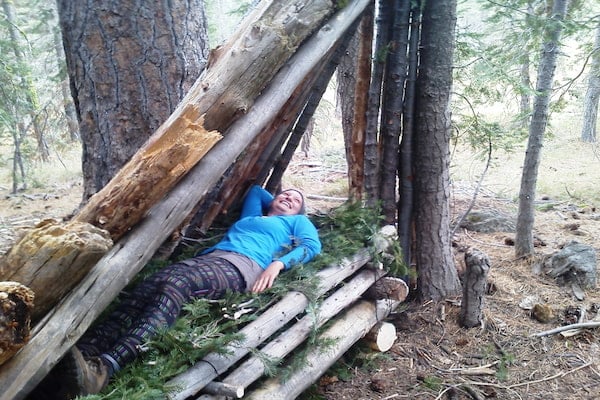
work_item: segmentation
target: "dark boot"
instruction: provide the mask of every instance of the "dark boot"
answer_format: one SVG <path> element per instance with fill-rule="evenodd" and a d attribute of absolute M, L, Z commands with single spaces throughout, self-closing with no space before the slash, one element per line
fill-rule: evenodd
<path fill-rule="evenodd" d="M 73 399 L 78 396 L 98 393 L 107 386 L 110 378 L 108 368 L 99 357 L 85 358 L 77 348 L 74 347 L 69 350 L 61 361 L 57 365 L 55 369 L 55 376 L 60 380 L 60 398 L 65 399 Z"/>

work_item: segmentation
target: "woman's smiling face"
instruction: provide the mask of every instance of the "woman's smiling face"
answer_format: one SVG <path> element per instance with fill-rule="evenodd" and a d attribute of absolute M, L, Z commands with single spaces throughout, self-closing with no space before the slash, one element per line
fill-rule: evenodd
<path fill-rule="evenodd" d="M 302 209 L 304 200 L 302 194 L 298 191 L 293 189 L 289 189 L 282 192 L 275 197 L 272 202 L 269 209 L 268 215 L 296 215 L 300 213 Z"/>

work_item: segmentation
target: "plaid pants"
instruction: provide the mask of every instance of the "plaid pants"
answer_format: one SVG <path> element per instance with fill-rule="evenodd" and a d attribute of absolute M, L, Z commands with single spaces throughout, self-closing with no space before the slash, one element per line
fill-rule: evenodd
<path fill-rule="evenodd" d="M 113 312 L 99 324 L 89 331 L 78 341 L 77 346 L 85 356 L 109 355 L 121 367 L 135 359 L 139 355 L 141 345 L 161 329 L 171 326 L 179 315 L 183 305 L 193 299 L 200 297 L 211 299 L 217 299 L 224 295 L 227 289 L 235 291 L 245 291 L 245 283 L 241 274 L 229 261 L 206 254 L 173 264 L 157 272 L 145 279 L 130 292 L 119 296 L 120 302 Z"/>

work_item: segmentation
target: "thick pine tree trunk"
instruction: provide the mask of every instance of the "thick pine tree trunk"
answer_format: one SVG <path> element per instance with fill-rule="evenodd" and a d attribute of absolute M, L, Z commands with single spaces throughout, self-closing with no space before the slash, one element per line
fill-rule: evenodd
<path fill-rule="evenodd" d="M 72 94 L 75 103 L 83 147 L 82 166 L 84 185 L 83 202 L 104 187 L 121 168 L 171 114 L 200 75 L 206 64 L 209 50 L 203 0 L 173 1 L 96 0 L 92 3 L 67 0 L 58 0 L 57 4 Z"/>
<path fill-rule="evenodd" d="M 452 84 L 452 69 L 456 16 L 456 0 L 441 0 L 434 3 L 427 1 L 424 6 L 421 40 L 421 61 L 417 83 L 415 142 L 415 184 L 416 194 L 415 205 L 416 257 L 418 272 L 418 295 L 421 300 L 440 300 L 448 296 L 460 293 L 460 285 L 453 259 L 450 232 L 449 187 L 449 150 L 450 128 L 449 101 Z"/>
<path fill-rule="evenodd" d="M 521 180 L 515 242 L 515 252 L 517 257 L 526 256 L 532 254 L 534 250 L 533 241 L 534 207 L 538 171 L 544 134 L 548 118 L 548 111 L 550 99 L 552 92 L 552 84 L 558 55 L 560 48 L 560 37 L 567 6 L 568 0 L 555 0 L 551 18 L 547 21 L 545 34 L 546 40 L 543 46 L 538 72 L 532 119 L 530 124 L 528 141 Z"/>

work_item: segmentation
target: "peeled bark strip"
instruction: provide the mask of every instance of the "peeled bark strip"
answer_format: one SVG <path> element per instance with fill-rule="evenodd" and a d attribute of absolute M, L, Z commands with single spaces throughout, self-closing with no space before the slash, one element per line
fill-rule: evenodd
<path fill-rule="evenodd" d="M 18 282 L 28 287 L 36 294 L 36 304 L 32 311 L 32 320 L 36 321 L 55 305 L 68 291 L 72 289 L 109 250 L 113 244 L 107 232 L 88 223 L 71 222 L 64 224 L 54 220 L 44 220 L 35 227 L 27 231 L 21 239 L 0 262 L 0 280 L 13 281 Z"/>
<path fill-rule="evenodd" d="M 367 334 L 365 337 L 365 341 L 369 344 L 370 348 L 375 351 L 384 352 L 388 351 L 393 345 L 396 340 L 396 329 L 394 325 L 388 322 L 378 322 Z"/>
<path fill-rule="evenodd" d="M 464 327 L 473 327 L 479 325 L 481 322 L 487 278 L 490 267 L 490 261 L 486 254 L 476 249 L 468 251 L 465 255 L 466 269 L 464 278 L 462 302 L 461 307 L 460 324 Z"/>
<path fill-rule="evenodd" d="M 319 340 L 333 340 L 333 345 L 327 347 L 327 352 L 322 349 L 315 348 L 306 355 L 306 367 L 300 369 L 282 382 L 277 379 L 270 379 L 263 384 L 261 388 L 251 393 L 246 398 L 254 400 L 268 400 L 295 399 L 333 365 L 349 348 L 366 334 L 377 322 L 386 317 L 397 307 L 398 302 L 385 300 L 375 302 L 360 301 L 339 318 L 321 335 Z"/>
<path fill-rule="evenodd" d="M 16 282 L 0 282 L 0 366 L 4 363 L 29 341 L 30 335 L 30 314 L 34 304 L 34 294 L 32 290 L 23 285 Z"/>

